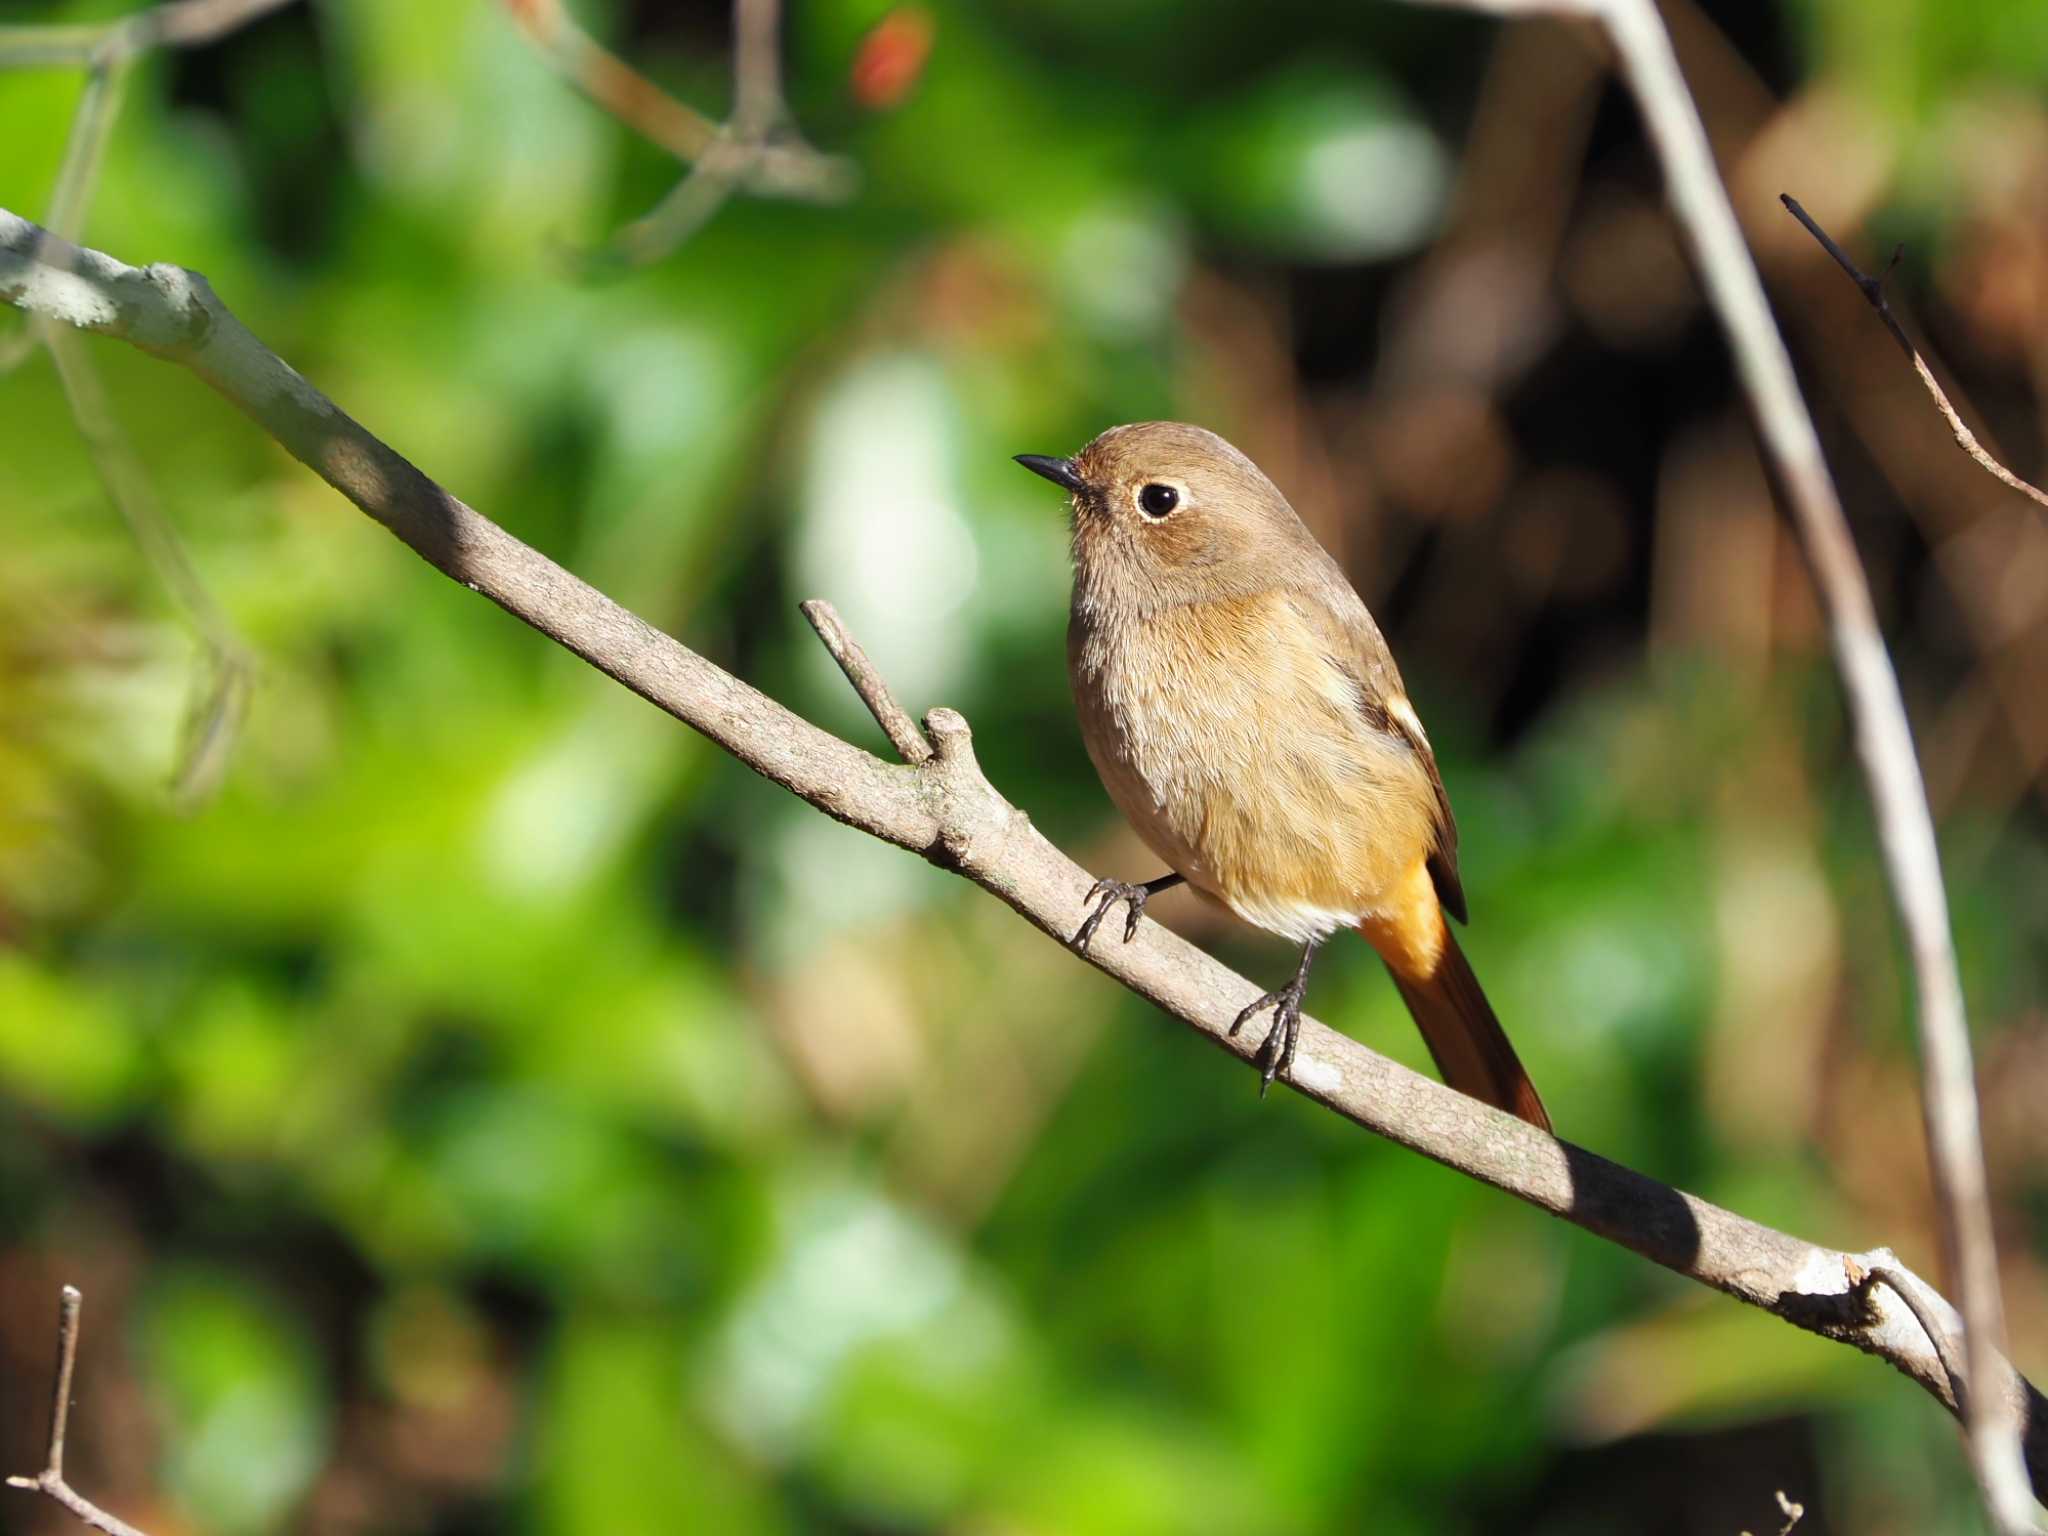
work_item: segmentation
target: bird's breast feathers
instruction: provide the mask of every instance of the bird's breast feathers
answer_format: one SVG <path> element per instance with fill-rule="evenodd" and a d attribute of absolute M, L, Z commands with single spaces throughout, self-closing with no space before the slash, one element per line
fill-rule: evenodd
<path fill-rule="evenodd" d="M 1258 926 L 1300 941 L 1356 924 L 1380 909 L 1432 844 L 1434 793 L 1426 771 L 1407 742 L 1381 727 L 1388 701 L 1366 699 L 1347 658 L 1332 656 L 1288 593 L 1271 592 L 1105 621 L 1077 606 L 1070 638 L 1070 669 L 1084 737 L 1109 794 L 1155 852 L 1196 886 Z"/>

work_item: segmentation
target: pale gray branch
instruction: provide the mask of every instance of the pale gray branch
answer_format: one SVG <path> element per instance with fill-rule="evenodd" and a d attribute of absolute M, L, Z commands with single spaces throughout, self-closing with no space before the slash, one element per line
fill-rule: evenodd
<path fill-rule="evenodd" d="M 1064 946 L 1092 880 L 1044 838 L 981 774 L 964 719 L 938 708 L 925 718 L 933 754 L 917 766 L 890 765 L 812 725 L 650 626 L 452 496 L 348 416 L 249 333 L 195 273 L 160 265 L 140 270 L 54 240 L 27 222 L 0 211 L 0 299 L 133 343 L 195 372 L 340 492 L 446 574 L 483 595 L 832 817 L 971 879 Z M 1306 1097 L 1383 1136 L 1708 1286 L 1888 1361 L 1954 1412 L 1960 1407 L 1938 1348 L 1911 1310 L 1863 1283 L 1872 1270 L 1908 1273 L 1889 1250 L 1845 1254 L 1773 1230 L 1549 1136 L 1306 1019 L 1294 1067 L 1281 1078 Z M 1247 1061 L 1258 1047 L 1227 1029 L 1260 989 L 1156 924 L 1144 923 L 1133 942 L 1091 946 L 1084 959 L 1226 1050 Z M 2048 1405 L 1999 1353 L 1969 1356 L 1968 1377 L 2024 1421 L 2034 1475 L 2048 1485 Z M 1923 1288 L 1923 1308 L 1952 1332 L 1960 1323 Z"/>
<path fill-rule="evenodd" d="M 870 712 L 905 761 L 917 766 L 932 757 L 932 750 L 907 712 L 903 709 L 859 643 L 850 634 L 832 603 L 812 598 L 799 604 L 801 611 Z"/>
<path fill-rule="evenodd" d="M 117 421 L 104 384 L 79 332 L 47 321 L 45 342 L 98 478 L 150 566 L 197 635 L 204 652 L 203 664 L 194 682 L 172 791 L 178 804 L 189 809 L 208 799 L 226 770 L 255 678 L 251 653 L 199 575 L 157 497 L 137 451 Z"/>
<path fill-rule="evenodd" d="M 1958 1281 L 1968 1327 L 1963 1335 L 1972 1379 L 1982 1379 L 2002 1351 L 2005 1331 L 1969 1041 L 1933 822 L 1897 679 L 1888 659 L 1866 578 L 1789 358 L 1654 0 L 1431 0 L 1503 15 L 1565 15 L 1592 18 L 1604 28 L 1662 166 L 1675 219 L 1727 338 L 1763 443 L 1808 553 L 1848 701 L 1858 756 L 1871 791 L 1879 840 L 1912 962 L 1923 1072 L 1922 1099 L 1947 1256 Z M 2003 1396 L 1975 1395 L 1968 1418 L 1972 1461 L 1994 1518 L 2005 1533 L 2036 1530 L 2015 1422 Z"/>

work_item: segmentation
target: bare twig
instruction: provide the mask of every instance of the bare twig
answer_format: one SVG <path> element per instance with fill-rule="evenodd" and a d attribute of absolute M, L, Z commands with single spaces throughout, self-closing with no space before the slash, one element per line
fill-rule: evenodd
<path fill-rule="evenodd" d="M 734 0 L 734 66 L 735 90 L 732 129 L 741 138 L 764 138 L 786 124 L 787 112 L 783 92 L 779 46 L 780 0 Z"/>
<path fill-rule="evenodd" d="M 1564 14 L 1590 17 L 1602 23 L 1663 167 L 1673 212 L 1728 341 L 1763 443 L 1811 562 L 1848 701 L 1859 759 L 1872 794 L 1879 841 L 1912 960 L 1923 1065 L 1923 1105 L 1947 1256 L 1959 1281 L 1972 1377 L 1979 1377 L 2004 1344 L 2003 1314 L 1964 1007 L 1932 820 L 1896 675 L 1889 662 L 1865 575 L 1787 353 L 1654 0 L 1434 0 L 1438 3 L 1511 15 Z M 2009 1405 L 1974 1395 L 1969 1420 L 1972 1461 L 1994 1519 L 2006 1533 L 2036 1529 Z"/>
<path fill-rule="evenodd" d="M 171 0 L 163 4 L 105 23 L 0 28 L 0 69 L 87 67 L 120 62 L 160 46 L 192 46 L 214 41 L 287 4 L 293 0 Z"/>
<path fill-rule="evenodd" d="M 644 267 L 665 259 L 705 227 L 752 180 L 766 175 L 771 185 L 782 174 L 781 157 L 800 152 L 823 179 L 804 194 L 828 201 L 851 192 L 845 162 L 832 162 L 803 146 L 792 129 L 782 91 L 778 44 L 779 0 L 734 0 L 734 104 L 731 118 L 693 158 L 687 173 L 651 211 L 626 225 L 585 256 L 585 270 L 599 276 L 610 269 Z"/>
<path fill-rule="evenodd" d="M 1985 449 L 1961 417 L 1917 347 L 1911 342 L 1892 310 L 1884 291 L 1884 277 L 1866 275 L 1794 198 L 1782 193 L 1779 199 L 1852 280 L 1914 367 L 1924 386 L 1945 419 L 1957 444 L 1987 473 L 2044 507 L 2048 507 L 2048 494 L 2008 469 Z M 1896 265 L 1904 247 L 1896 249 L 1885 275 Z"/>
<path fill-rule="evenodd" d="M 42 1493 L 55 1501 L 83 1523 L 110 1536 L 143 1536 L 143 1532 L 92 1504 L 68 1485 L 64 1473 L 65 1445 L 80 1324 L 81 1292 L 68 1284 L 61 1290 L 56 1365 L 54 1376 L 49 1435 L 44 1469 L 35 1476 L 8 1476 L 7 1486 Z"/>
<path fill-rule="evenodd" d="M 117 112 L 134 54 L 126 51 L 93 61 L 76 109 L 66 150 L 49 206 L 49 227 L 73 239 L 83 232 L 85 215 L 96 187 L 107 138 Z"/>
<path fill-rule="evenodd" d="M 719 136 L 718 124 L 669 94 L 594 40 L 571 20 L 558 0 L 503 0 L 505 11 L 534 44 L 545 62 L 594 104 L 677 159 L 688 163 L 700 156 Z"/>
<path fill-rule="evenodd" d="M 110 22 L 90 25 L 0 27 L 0 71 L 49 68 L 84 68 L 89 75 L 75 111 L 65 154 L 46 219 L 47 226 L 71 239 L 79 237 L 96 184 L 107 136 L 116 115 L 128 67 L 143 54 L 159 46 L 192 46 L 212 41 L 292 2 L 288 0 L 173 0 Z M 33 326 L 0 343 L 0 373 L 10 370 L 31 354 L 39 339 Z"/>
<path fill-rule="evenodd" d="M 123 339 L 195 372 L 330 484 L 444 573 L 483 595 L 833 818 L 918 854 L 988 890 L 1062 945 L 1091 882 L 986 781 L 976 761 L 966 721 L 949 709 L 925 717 L 933 755 L 915 767 L 888 764 L 819 729 L 649 626 L 437 485 L 263 346 L 194 273 L 161 264 L 140 270 L 62 242 L 0 211 L 0 299 L 48 318 Z M 1307 1019 L 1293 1068 L 1282 1076 L 1297 1092 L 1372 1131 L 1788 1322 L 1879 1355 L 1956 1413 L 1959 1397 L 1930 1338 L 1911 1314 L 1852 1284 L 1851 1274 L 1905 1269 L 1886 1248 L 1852 1256 L 1776 1231 L 1548 1136 Z M 1228 1033 L 1231 1021 L 1260 989 L 1155 924 L 1143 924 L 1132 943 L 1091 947 L 1085 960 L 1243 1060 L 1257 1043 Z M 1994 1397 L 2023 1423 L 2034 1476 L 2048 1487 L 2048 1403 L 1996 1350 L 1968 1357 L 1969 1402 Z"/>
<path fill-rule="evenodd" d="M 897 702 L 887 684 L 857 641 L 852 637 L 832 604 L 816 598 L 799 604 L 803 614 L 904 761 L 917 766 L 932 757 L 932 749 L 907 712 Z"/>
<path fill-rule="evenodd" d="M 735 104 L 730 124 L 722 125 L 675 98 L 576 26 L 558 0 L 502 0 L 505 9 L 550 67 L 604 111 L 690 167 L 687 173 L 656 207 L 586 255 L 586 265 L 597 272 L 618 265 L 641 266 L 664 258 L 704 226 L 735 193 L 835 203 L 851 195 L 857 178 L 850 162 L 812 149 L 791 129 L 782 94 L 777 42 L 779 7 L 775 0 L 735 0 Z"/>
<path fill-rule="evenodd" d="M 1870 1285 L 1882 1283 L 1899 1297 L 1927 1337 L 1948 1378 L 1952 1395 L 1967 1414 L 1967 1390 L 1949 1333 L 1923 1302 L 1916 1289 L 1917 1277 L 1911 1281 L 1898 1271 L 1887 1266 L 1871 1268 L 1861 1284 L 1866 1294 Z"/>
<path fill-rule="evenodd" d="M 69 1410 L 75 1371 L 75 1361 L 83 1293 L 68 1284 L 60 1292 L 57 1365 L 54 1379 L 45 1475 L 62 1481 Z"/>
<path fill-rule="evenodd" d="M 208 799 L 224 772 L 244 713 L 254 676 L 253 658 L 232 623 L 201 579 L 157 498 L 152 482 L 133 444 L 119 426 L 100 376 L 77 332 L 48 322 L 44 339 L 98 477 L 150 565 L 199 638 L 204 654 L 188 711 L 173 793 L 187 809 Z"/>
<path fill-rule="evenodd" d="M 120 427 L 94 362 L 69 327 L 34 320 L 0 349 L 0 373 L 22 362 L 39 342 L 47 347 L 99 478 L 155 573 L 199 638 L 204 653 L 187 714 L 172 791 L 177 802 L 189 809 L 209 797 L 226 768 L 247 702 L 253 669 L 249 651 L 194 569 L 156 496 L 134 448 Z M 141 54 L 156 46 L 206 43 L 284 5 L 290 0 L 177 0 L 98 27 L 19 29 L 42 47 L 15 48 L 23 40 L 10 29 L 0 29 L 0 67 L 22 63 L 78 63 L 88 69 L 50 205 L 48 227 L 71 240 L 82 231 L 130 67 Z M 73 58 L 48 45 L 54 31 L 78 50 Z"/>
<path fill-rule="evenodd" d="M 589 276 L 602 276 L 620 268 L 631 269 L 652 265 L 668 257 L 712 221 L 738 191 L 740 181 L 759 150 L 736 140 L 720 137 L 701 155 L 653 209 L 625 225 L 595 247 L 580 253 L 577 264 Z"/>

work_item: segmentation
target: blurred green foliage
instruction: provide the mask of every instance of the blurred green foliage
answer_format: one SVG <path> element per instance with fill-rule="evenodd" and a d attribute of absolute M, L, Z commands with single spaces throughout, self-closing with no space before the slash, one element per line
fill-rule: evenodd
<path fill-rule="evenodd" d="M 289 1529 L 1051 1533 L 1767 1529 L 1784 1486 L 1824 1531 L 1974 1531 L 1966 1475 L 1935 1409 L 1875 1366 L 1686 1286 L 1252 1081 L 944 875 L 822 820 L 412 558 L 191 379 L 109 343 L 94 354 L 201 574 L 260 657 L 261 683 L 225 788 L 188 818 L 165 797 L 197 655 L 103 498 L 45 358 L 0 380 L 0 1341 L 0 1442 L 13 1469 L 35 1461 L 47 1304 L 61 1278 L 89 1296 L 76 1480 L 123 1514 L 239 1536 Z M 846 83 L 881 0 L 795 5 L 786 42 L 797 119 L 864 176 L 844 208 L 738 201 L 668 263 L 591 286 L 566 258 L 657 201 L 678 169 L 565 88 L 492 5 L 352 0 L 293 8 L 214 47 L 139 67 L 108 152 L 87 241 L 124 258 L 198 267 L 261 337 L 446 486 L 668 630 L 809 716 L 869 743 L 876 734 L 794 614 L 799 597 L 833 599 L 909 705 L 963 708 L 994 781 L 1078 856 L 1130 877 L 1151 865 L 1110 823 L 1070 722 L 1062 668 L 1065 565 L 1056 501 L 1008 455 L 1070 450 L 1107 423 L 1169 413 L 1255 429 L 1262 387 L 1190 306 L 1222 282 L 1284 310 L 1291 281 L 1369 309 L 1440 231 L 1489 36 L 1471 21 L 1384 6 L 933 3 L 931 62 L 896 110 L 862 110 Z M 1873 1060 L 1852 1103 L 1892 1162 L 1918 1167 L 1901 993 L 1884 896 L 1822 653 L 1795 643 L 1759 678 L 1712 651 L 1643 652 L 1643 558 L 1582 610 L 1528 614 L 1513 649 L 1429 648 L 1419 604 L 1358 562 L 1433 727 L 1463 829 L 1474 960 L 1572 1139 L 1815 1239 L 1892 1243 L 1932 1272 L 1924 1205 L 1842 1176 L 1826 1123 L 1738 1111 L 1827 1049 Z M 1744 31 L 1877 104 L 2048 83 L 2048 30 L 2027 7 L 1895 4 L 1897 27 L 1833 2 Z M 2040 1008 L 2048 844 L 1965 803 L 1950 822 L 1968 978 L 1987 1034 Z M 713 111 L 729 91 L 717 8 L 577 7 L 641 69 Z M 34 218 L 49 194 L 80 80 L 47 72 L 0 74 L 0 203 Z M 1318 970 L 1314 1011 L 1417 1066 L 1424 1056 L 1371 957 L 1353 945 Z M 1730 1019 L 1748 911 L 1775 945 L 1840 961 L 1803 1014 Z M 1160 903 L 1255 975 L 1286 963 L 1256 939 Z M 1428 529 L 1442 568 L 1496 561 L 1499 542 Z M 1510 722 L 1500 695 L 1533 656 L 1552 679 Z M 121 6 L 13 6 L 0 20 L 94 20 Z M 1623 466 L 1635 533 L 1647 545 L 1649 479 Z M 1726 405 L 1719 368 L 1672 416 Z M 1335 402 L 1370 364 L 1371 318 Z"/>

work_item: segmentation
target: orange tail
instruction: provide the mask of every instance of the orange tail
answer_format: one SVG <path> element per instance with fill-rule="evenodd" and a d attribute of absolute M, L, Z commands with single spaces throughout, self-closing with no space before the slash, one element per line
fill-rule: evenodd
<path fill-rule="evenodd" d="M 1418 863 L 1391 915 L 1368 920 L 1359 931 L 1381 954 L 1428 1047 L 1447 1085 L 1549 1131 L 1552 1124 L 1536 1091 L 1447 924 L 1424 867 Z"/>

